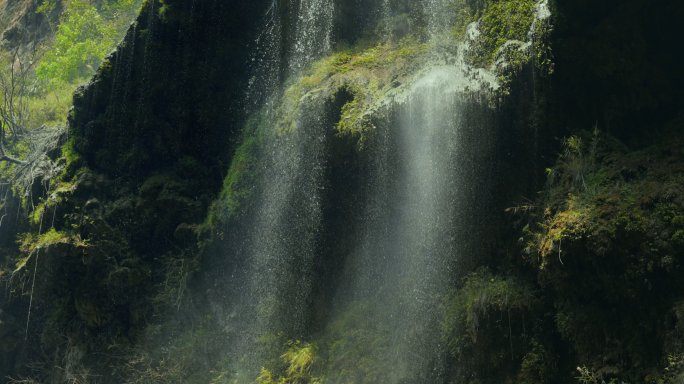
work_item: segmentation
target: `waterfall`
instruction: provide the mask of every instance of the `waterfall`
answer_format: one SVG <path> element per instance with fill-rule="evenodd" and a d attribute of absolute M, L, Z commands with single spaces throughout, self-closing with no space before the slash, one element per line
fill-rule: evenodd
<path fill-rule="evenodd" d="M 312 111 L 299 129 L 288 135 L 280 135 L 267 139 L 261 150 L 261 159 L 264 170 L 258 181 L 260 192 L 255 211 L 245 224 L 248 233 L 243 251 L 245 276 L 237 290 L 237 310 L 241 312 L 234 327 L 239 330 L 232 349 L 242 360 L 237 369 L 237 377 L 240 382 L 253 382 L 266 357 L 258 349 L 259 340 L 284 332 L 291 337 L 304 335 L 312 287 L 312 269 L 318 231 L 322 219 L 320 195 L 324 169 L 326 140 L 330 130 L 321 112 Z M 286 27 L 281 19 L 268 18 L 262 49 L 258 73 L 267 85 L 258 91 L 274 93 L 267 97 L 270 110 L 266 112 L 269 125 L 273 125 L 272 107 L 279 90 L 274 85 L 274 71 L 284 65 L 286 76 L 299 76 L 306 66 L 329 53 L 334 5 L 332 0 L 291 0 L 288 5 L 296 10 L 293 37 L 289 45 L 283 48 L 279 42 Z M 280 4 L 275 2 L 269 12 L 275 15 Z M 284 61 L 280 56 L 284 48 Z"/>
<path fill-rule="evenodd" d="M 333 0 L 300 0 L 296 18 L 295 35 L 292 45 L 288 64 L 293 75 L 303 70 L 306 66 L 314 60 L 325 56 L 329 51 L 331 47 L 331 34 L 333 25 L 334 5 Z"/>
<path fill-rule="evenodd" d="M 385 347 L 375 363 L 386 368 L 381 383 L 438 382 L 444 375 L 443 358 L 445 351 L 440 338 L 439 300 L 447 293 L 456 258 L 470 256 L 479 209 L 486 197 L 477 196 L 486 173 L 493 141 L 487 121 L 470 108 L 464 92 L 473 82 L 472 73 L 463 66 L 462 52 L 458 59 L 432 66 L 415 80 L 389 109 L 388 116 L 364 149 L 368 160 L 359 187 L 365 191 L 365 197 L 356 199 L 362 212 L 350 246 L 351 251 L 336 274 L 345 276 L 333 294 L 329 313 L 321 318 L 328 324 L 355 306 L 365 306 L 368 316 L 364 322 L 377 332 Z M 326 104 L 319 104 L 299 112 L 293 132 L 280 132 L 263 139 L 258 194 L 252 215 L 243 221 L 247 239 L 240 248 L 242 276 L 236 286 L 235 312 L 239 312 L 233 325 L 237 335 L 232 343 L 235 357 L 243 362 L 238 370 L 239 382 L 251 382 L 268 357 L 259 345 L 265 339 L 289 338 L 298 339 L 310 336 L 316 297 L 320 296 L 315 267 L 320 257 L 325 223 L 323 201 L 329 185 L 327 178 L 334 121 Z M 269 21 L 271 38 L 279 40 L 288 28 L 293 32 L 285 47 L 265 41 L 264 45 L 283 52 L 284 61 L 275 60 L 288 76 L 300 76 L 307 65 L 331 52 L 334 6 L 333 0 L 302 0 L 289 3 L 296 24 L 288 26 L 281 21 Z M 447 0 L 427 0 L 421 3 L 430 40 L 437 41 L 445 35 L 449 22 L 446 11 Z M 275 101 L 284 90 L 274 90 L 265 112 L 267 129 L 273 130 Z M 378 1 L 377 14 L 386 19 L 392 16 L 391 1 Z M 346 382 L 343 377 L 336 381 L 333 371 L 330 382 Z M 325 336 L 326 323 L 317 326 Z"/>

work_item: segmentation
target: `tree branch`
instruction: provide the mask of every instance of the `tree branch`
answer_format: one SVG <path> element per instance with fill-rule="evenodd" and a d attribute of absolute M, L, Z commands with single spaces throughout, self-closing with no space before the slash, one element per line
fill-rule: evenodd
<path fill-rule="evenodd" d="M 22 160 L 16 159 L 12 157 L 5 155 L 1 156 L 0 157 L 0 162 L 4 161 L 16 164 L 21 165 L 27 164 L 27 162 Z"/>

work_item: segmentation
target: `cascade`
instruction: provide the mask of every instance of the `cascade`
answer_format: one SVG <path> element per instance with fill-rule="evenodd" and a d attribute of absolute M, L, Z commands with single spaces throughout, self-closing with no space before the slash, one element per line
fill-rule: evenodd
<path fill-rule="evenodd" d="M 338 288 L 330 295 L 329 314 L 322 317 L 327 324 L 355 308 L 364 307 L 367 318 L 363 322 L 381 336 L 385 348 L 374 363 L 385 368 L 384 382 L 438 382 L 445 372 L 441 364 L 445 351 L 440 339 L 438 309 L 456 259 L 466 257 L 477 242 L 475 232 L 487 195 L 486 177 L 494 141 L 487 119 L 465 94 L 468 89 L 477 89 L 482 85 L 463 62 L 463 53 L 447 47 L 449 59 L 443 60 L 440 52 L 438 60 L 401 91 L 387 107 L 389 117 L 377 127 L 377 134 L 364 148 L 370 163 L 358 178 L 364 180 L 359 187 L 366 195 L 357 199 L 361 211 L 345 263 L 332 275 L 343 276 Z M 306 338 L 311 332 L 316 302 L 320 297 L 316 274 L 325 228 L 323 205 L 330 183 L 326 178 L 336 120 L 324 103 L 300 113 L 293 129 L 265 139 L 259 153 L 262 163 L 253 213 L 242 221 L 246 240 L 232 251 L 241 254 L 237 277 L 232 275 L 235 297 L 231 326 L 236 335 L 231 344 L 235 358 L 241 361 L 237 376 L 240 382 L 249 382 L 255 378 L 267 357 L 263 347 L 264 340 L 283 336 L 292 339 Z M 273 74 L 263 69 L 278 63 L 289 77 L 298 77 L 309 64 L 331 52 L 334 6 L 332 0 L 304 0 L 288 4 L 296 11 L 290 40 L 281 36 L 287 28 L 282 21 L 267 19 L 269 35 L 260 37 L 265 51 L 271 50 L 259 73 L 272 79 Z M 443 11 L 449 2 L 442 0 L 429 0 L 420 3 L 430 42 L 438 46 L 450 22 Z M 262 111 L 261 130 L 275 129 L 277 90 Z M 389 18 L 392 14 L 391 3 L 384 0 L 377 5 L 380 17 Z M 269 40 L 286 41 L 284 47 Z M 317 324 L 314 328 L 325 329 L 326 324 Z"/>
<path fill-rule="evenodd" d="M 295 36 L 291 45 L 291 53 L 288 62 L 292 74 L 294 75 L 304 69 L 306 65 L 328 53 L 331 46 L 331 34 L 333 25 L 334 5 L 333 0 L 301 0 L 298 6 L 295 30 Z"/>
<path fill-rule="evenodd" d="M 246 225 L 248 234 L 243 251 L 246 257 L 244 281 L 238 290 L 238 307 L 241 312 L 236 328 L 240 330 L 234 348 L 240 354 L 250 351 L 237 373 L 239 379 L 250 382 L 263 362 L 264 356 L 255 350 L 254 341 L 265 335 L 274 335 L 286 330 L 290 334 L 303 334 L 307 323 L 305 316 L 310 305 L 311 275 L 318 230 L 322 218 L 320 196 L 324 165 L 325 146 L 327 131 L 324 118 L 313 115 L 306 130 L 297 130 L 291 135 L 282 135 L 266 144 L 260 154 L 265 168 L 258 181 L 261 191 L 255 212 Z M 270 19 L 267 24 L 271 26 L 263 44 L 264 56 L 269 57 L 262 62 L 261 74 L 273 85 L 273 68 L 284 64 L 287 76 L 298 76 L 308 64 L 329 52 L 334 5 L 332 0 L 301 0 L 288 3 L 295 11 L 292 43 L 284 49 L 286 58 L 281 62 L 279 50 L 281 46 L 278 41 L 283 33 L 282 21 Z"/>

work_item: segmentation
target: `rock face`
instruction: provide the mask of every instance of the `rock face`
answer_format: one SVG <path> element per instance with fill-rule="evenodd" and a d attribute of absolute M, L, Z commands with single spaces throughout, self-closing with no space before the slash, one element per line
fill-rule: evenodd
<path fill-rule="evenodd" d="M 69 123 L 69 143 L 50 155 L 68 163 L 63 174 L 49 183 L 36 182 L 34 203 L 40 205 L 34 220 L 3 223 L 2 249 L 15 250 L 17 233 L 33 233 L 14 279 L 35 278 L 32 299 L 11 294 L 1 307 L 9 312 L 0 316 L 0 377 L 36 376 L 61 383 L 83 366 L 92 373 L 108 371 L 105 354 L 99 363 L 82 361 L 111 348 L 113 340 L 124 352 L 145 330 L 156 310 L 181 297 L 186 285 L 179 292 L 167 284 L 174 280 L 186 284 L 187 274 L 194 270 L 202 251 L 197 245 L 209 206 L 219 192 L 226 162 L 235 146 L 229 144 L 244 122 L 242 110 L 249 78 L 247 42 L 252 40 L 267 3 L 255 2 L 179 1 L 164 1 L 169 8 L 161 17 L 159 1 L 148 1 L 117 50 L 107 58 L 92 81 L 77 90 Z M 5 33 L 7 47 L 18 47 L 28 40 L 34 41 L 50 27 L 39 20 L 45 16 L 34 12 L 41 2 L 18 2 L 10 0 L 3 6 L 14 13 L 12 26 Z M 67 372 L 52 368 L 37 374 L 25 366 L 29 361 L 42 361 L 44 352 L 64 362 Z M 30 306 L 28 341 L 22 335 L 14 318 L 26 318 Z M 71 340 L 67 349 L 60 347 L 66 338 Z M 123 379 L 108 374 L 113 384 Z"/>
<path fill-rule="evenodd" d="M 2 23 L 2 33 L 1 42 L 3 49 L 10 51 L 19 48 L 21 52 L 29 53 L 40 45 L 43 40 L 51 35 L 56 27 L 59 16 L 63 8 L 61 0 L 56 1 L 53 10 L 47 15 L 37 12 L 38 7 L 43 4 L 44 0 L 3 0 L 0 4 L 0 19 Z"/>
<path fill-rule="evenodd" d="M 0 309 L 0 373 L 8 373 L 13 371 L 18 351 L 22 344 L 23 340 L 23 336 L 22 327 L 16 319 Z"/>
<path fill-rule="evenodd" d="M 0 305 L 0 377 L 34 377 L 55 384 L 93 375 L 102 383 L 141 382 L 225 382 L 229 370 L 222 356 L 227 336 L 238 332 L 229 320 L 240 316 L 230 295 L 237 287 L 224 275 L 242 266 L 232 256 L 218 260 L 208 256 L 211 244 L 241 240 L 238 209 L 247 205 L 259 154 L 253 143 L 263 116 L 245 122 L 262 98 L 244 96 L 250 88 L 252 47 L 265 16 L 288 11 L 296 2 L 196 0 L 149 0 L 117 50 L 111 53 L 91 81 L 76 90 L 67 144 L 53 154 L 68 163 L 63 174 L 49 186 L 36 182 L 35 211 L 27 220 L 4 221 L 0 238 L 3 256 L 22 261 L 13 281 L 36 281 L 31 297 L 11 294 Z M 496 213 L 495 225 L 487 229 L 492 251 L 467 262 L 475 275 L 452 276 L 455 293 L 446 301 L 445 336 L 452 349 L 447 361 L 455 382 L 570 383 L 578 375 L 574 367 L 584 365 L 607 380 L 616 377 L 635 382 L 675 379 L 659 369 L 668 354 L 681 366 L 683 324 L 681 264 L 683 220 L 681 113 L 682 83 L 679 21 L 684 18 L 681 1 L 616 0 L 607 2 L 558 0 L 538 2 L 542 16 L 561 15 L 551 46 L 535 45 L 534 31 L 492 53 L 495 76 L 473 68 L 477 82 L 457 86 L 483 85 L 503 97 L 488 106 L 491 120 L 500 128 L 498 172 L 488 180 L 498 192 L 489 210 Z M 422 70 L 448 74 L 464 53 L 455 43 L 428 47 L 415 42 L 389 48 L 372 48 L 350 55 L 336 54 L 322 60 L 321 70 L 288 88 L 275 109 L 283 133 L 297 128 L 296 114 L 314 104 L 328 108 L 330 127 L 359 138 L 383 117 L 392 98 L 400 98 Z M 326 302 L 341 278 L 332 270 L 350 250 L 341 239 L 355 235 L 345 219 L 354 217 L 351 189 L 369 158 L 349 141 L 337 140 L 330 147 L 329 187 L 322 204 L 331 223 L 320 248 L 327 254 L 316 271 L 322 289 L 312 306 L 316 306 L 311 335 L 328 319 L 331 304 Z M 4 11 L 3 45 L 27 50 L 51 31 L 45 16 L 35 12 L 41 1 L 7 0 L 0 5 Z M 399 39 L 422 26 L 410 18 L 411 4 L 403 0 L 404 17 L 393 21 Z M 374 24 L 357 14 L 370 1 L 346 1 L 335 15 Z M 337 39 L 354 41 L 364 35 L 348 21 L 334 31 Z M 627 148 L 613 137 L 601 134 L 598 147 L 592 147 L 592 134 L 577 134 L 596 125 L 633 146 Z M 584 137 L 584 146 L 564 145 L 553 137 Z M 503 210 L 518 203 L 522 197 L 534 202 L 511 209 L 529 214 L 514 217 Z M 26 366 L 32 362 L 45 363 L 41 373 Z M 15 243 L 18 234 L 31 234 L 22 238 L 21 252 Z M 463 33 L 481 33 L 473 23 Z M 266 340 L 280 348 L 285 340 Z M 373 356 L 372 341 L 363 353 Z M 463 2 L 481 8 L 482 1 Z M 19 197 L 10 208 L 19 211 Z M 568 154 L 555 161 L 558 150 Z M 649 151 L 631 153 L 648 145 Z"/>

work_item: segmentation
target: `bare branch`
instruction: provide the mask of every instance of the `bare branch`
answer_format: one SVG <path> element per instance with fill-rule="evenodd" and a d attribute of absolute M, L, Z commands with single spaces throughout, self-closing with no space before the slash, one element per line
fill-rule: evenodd
<path fill-rule="evenodd" d="M 3 161 L 21 165 L 27 164 L 27 162 L 22 160 L 16 159 L 9 156 L 3 155 L 5 156 L 0 156 L 0 162 L 4 162 Z"/>

